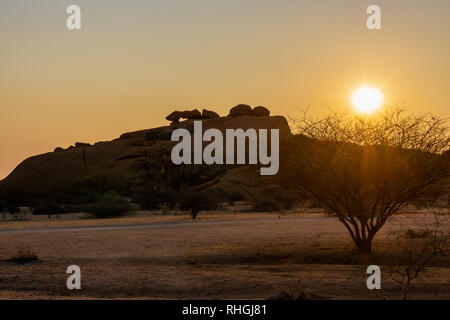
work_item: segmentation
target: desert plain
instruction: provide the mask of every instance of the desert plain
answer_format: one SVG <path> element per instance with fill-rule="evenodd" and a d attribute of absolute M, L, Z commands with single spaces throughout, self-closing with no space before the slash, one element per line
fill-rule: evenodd
<path fill-rule="evenodd" d="M 0 223 L 0 299 L 292 299 L 402 299 L 400 285 L 391 279 L 389 266 L 399 253 L 393 235 L 415 228 L 433 218 L 430 214 L 405 212 L 393 217 L 375 238 L 373 254 L 358 255 L 344 226 L 334 217 L 318 212 L 259 213 L 253 212 L 238 212 L 230 210 L 223 212 L 203 212 L 195 221 L 181 213 L 139 212 L 118 218 L 102 219 L 88 219 L 82 214 L 62 215 L 49 221 L 46 216 L 35 216 L 29 221 L 9 221 Z M 421 277 L 412 282 L 409 299 L 450 299 L 450 256 L 433 260 Z M 81 290 L 69 290 L 66 285 L 68 265 L 78 265 L 81 270 Z M 381 269 L 381 290 L 367 289 L 367 265 L 379 265 Z"/>

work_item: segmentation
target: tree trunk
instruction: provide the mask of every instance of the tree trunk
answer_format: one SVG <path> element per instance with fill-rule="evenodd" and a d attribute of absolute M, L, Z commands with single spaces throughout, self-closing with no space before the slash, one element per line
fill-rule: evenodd
<path fill-rule="evenodd" d="M 191 211 L 191 215 L 192 219 L 196 219 L 197 215 L 198 215 L 199 211 L 198 209 L 192 209 Z"/>
<path fill-rule="evenodd" d="M 340 220 L 344 225 L 350 234 L 352 238 L 358 249 L 359 253 L 366 254 L 371 253 L 372 249 L 372 245 L 373 239 L 375 235 L 379 228 L 371 230 L 366 230 L 362 222 L 360 226 L 358 221 L 352 218 L 350 221 L 346 221 L 343 216 L 339 216 Z"/>
<path fill-rule="evenodd" d="M 371 253 L 372 251 L 372 239 L 368 238 L 370 239 L 359 239 L 356 243 L 359 252 L 364 254 Z"/>
<path fill-rule="evenodd" d="M 402 285 L 403 300 L 407 300 L 408 298 L 409 288 L 409 284 L 407 279 L 404 279 Z"/>

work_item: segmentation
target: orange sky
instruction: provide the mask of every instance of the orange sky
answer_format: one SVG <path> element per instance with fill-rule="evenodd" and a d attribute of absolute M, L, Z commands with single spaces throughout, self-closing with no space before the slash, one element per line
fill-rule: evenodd
<path fill-rule="evenodd" d="M 0 37 L 2 45 L 0 56 L 0 180 L 28 156 L 51 151 L 57 146 L 66 147 L 78 141 L 91 142 L 116 138 L 122 133 L 167 124 L 163 117 L 175 109 L 210 108 L 224 115 L 236 104 L 265 105 L 275 114 L 295 116 L 299 110 L 309 107 L 312 112 L 319 114 L 327 111 L 328 106 L 334 109 L 348 108 L 351 92 L 360 85 L 368 84 L 381 88 L 387 103 L 403 102 L 413 112 L 429 111 L 449 118 L 450 48 L 450 4 L 449 0 L 419 1 L 412 0 L 382 1 L 345 0 L 341 1 L 275 1 L 271 0 L 225 1 L 198 0 L 192 1 L 95 1 L 79 0 L 74 2 L 82 8 L 82 31 L 70 31 L 65 28 L 66 7 L 74 1 L 28 0 L 0 2 Z M 376 2 L 382 7 L 382 31 L 370 31 L 365 27 L 366 7 Z"/>

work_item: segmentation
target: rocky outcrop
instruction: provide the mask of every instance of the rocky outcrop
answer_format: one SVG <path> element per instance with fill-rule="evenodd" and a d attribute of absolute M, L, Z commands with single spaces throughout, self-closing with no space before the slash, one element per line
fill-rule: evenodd
<path fill-rule="evenodd" d="M 75 143 L 75 147 L 82 147 L 91 146 L 89 143 L 77 142 Z"/>
<path fill-rule="evenodd" d="M 254 108 L 252 112 L 252 115 L 256 117 L 263 116 L 270 116 L 270 110 L 262 106 L 258 106 Z"/>
<path fill-rule="evenodd" d="M 215 112 L 210 110 L 204 109 L 202 111 L 202 119 L 209 119 L 221 117 Z"/>
<path fill-rule="evenodd" d="M 209 119 L 220 118 L 219 114 L 211 110 L 203 109 L 201 113 L 196 109 L 189 111 L 175 111 L 168 115 L 166 119 L 171 122 L 171 127 L 176 128 L 178 123 L 181 119 L 194 120 L 205 119 Z M 255 117 L 270 116 L 270 112 L 267 108 L 262 106 L 258 106 L 253 109 L 248 105 L 244 104 L 240 104 L 230 109 L 229 114 L 230 117 L 253 116 Z"/>
<path fill-rule="evenodd" d="M 229 114 L 229 116 L 233 117 L 246 116 L 262 117 L 263 116 L 270 116 L 270 110 L 265 107 L 261 106 L 258 106 L 253 109 L 248 105 L 244 104 L 240 104 L 230 109 Z"/>
<path fill-rule="evenodd" d="M 182 114 L 181 118 L 188 119 L 202 119 L 202 115 L 199 110 L 195 109 L 194 110 L 188 111 L 183 111 Z"/>
<path fill-rule="evenodd" d="M 173 122 L 178 122 L 181 118 L 186 119 L 201 119 L 203 118 L 202 115 L 199 110 L 195 109 L 194 110 L 188 111 L 175 111 L 170 114 L 165 119 Z"/>
<path fill-rule="evenodd" d="M 251 116 L 252 114 L 252 108 L 248 105 L 244 104 L 240 104 L 230 109 L 229 114 L 229 116 L 233 117 L 244 116 Z"/>
<path fill-rule="evenodd" d="M 180 121 L 179 120 L 182 116 L 182 112 L 180 111 L 173 111 L 172 113 L 168 115 L 165 119 L 169 121 L 176 122 Z"/>
<path fill-rule="evenodd" d="M 57 148 L 55 151 L 31 157 L 20 163 L 10 175 L 0 182 L 0 189 L 5 188 L 39 196 L 41 194 L 51 194 L 77 185 L 83 190 L 101 191 L 114 190 L 123 191 L 131 190 L 141 183 L 153 182 L 162 171 L 167 172 L 172 168 L 182 171 L 181 177 L 185 175 L 184 171 L 192 168 L 181 168 L 172 164 L 170 158 L 171 149 L 175 143 L 170 140 L 174 128 L 185 128 L 192 132 L 195 119 L 189 119 L 181 122 L 177 122 L 176 126 L 168 126 L 125 133 L 118 138 L 111 141 L 98 142 L 88 147 L 78 147 L 72 146 L 68 149 Z M 282 116 L 268 117 L 254 117 L 249 115 L 236 117 L 218 117 L 201 120 L 204 131 L 210 128 L 217 128 L 223 132 L 227 129 L 234 129 L 241 128 L 245 130 L 250 128 L 259 129 L 264 128 L 271 129 L 276 128 L 280 130 L 280 139 L 287 135 L 292 136 L 286 119 Z M 178 177 L 169 175 L 164 181 L 170 184 L 176 184 Z M 220 166 L 219 170 L 237 170 L 233 167 L 224 169 Z M 211 172 L 212 167 L 207 166 L 204 172 Z M 146 177 L 142 172 L 151 172 Z"/>

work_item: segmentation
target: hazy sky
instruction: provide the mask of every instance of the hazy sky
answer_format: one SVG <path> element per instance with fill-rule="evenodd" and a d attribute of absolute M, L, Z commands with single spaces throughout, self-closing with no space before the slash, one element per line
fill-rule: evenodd
<path fill-rule="evenodd" d="M 266 105 L 275 114 L 294 115 L 306 107 L 319 114 L 327 111 L 328 106 L 334 109 L 348 108 L 351 91 L 363 84 L 377 86 L 384 92 L 386 103 L 403 102 L 414 112 L 431 111 L 446 117 L 450 116 L 450 0 L 338 0 L 239 0 L 127 0 L 59 0 L 0 0 L 0 13 L 0 178 L 4 177 L 28 156 L 51 151 L 58 146 L 67 147 L 77 141 L 92 142 L 117 138 L 121 133 L 167 124 L 163 117 L 175 109 L 210 108 L 224 115 L 235 104 Z M 382 31 L 369 31 L 366 27 L 366 8 L 371 4 L 379 4 L 382 10 Z M 69 31 L 66 27 L 66 8 L 71 4 L 80 5 L 82 12 L 82 31 Z"/>

